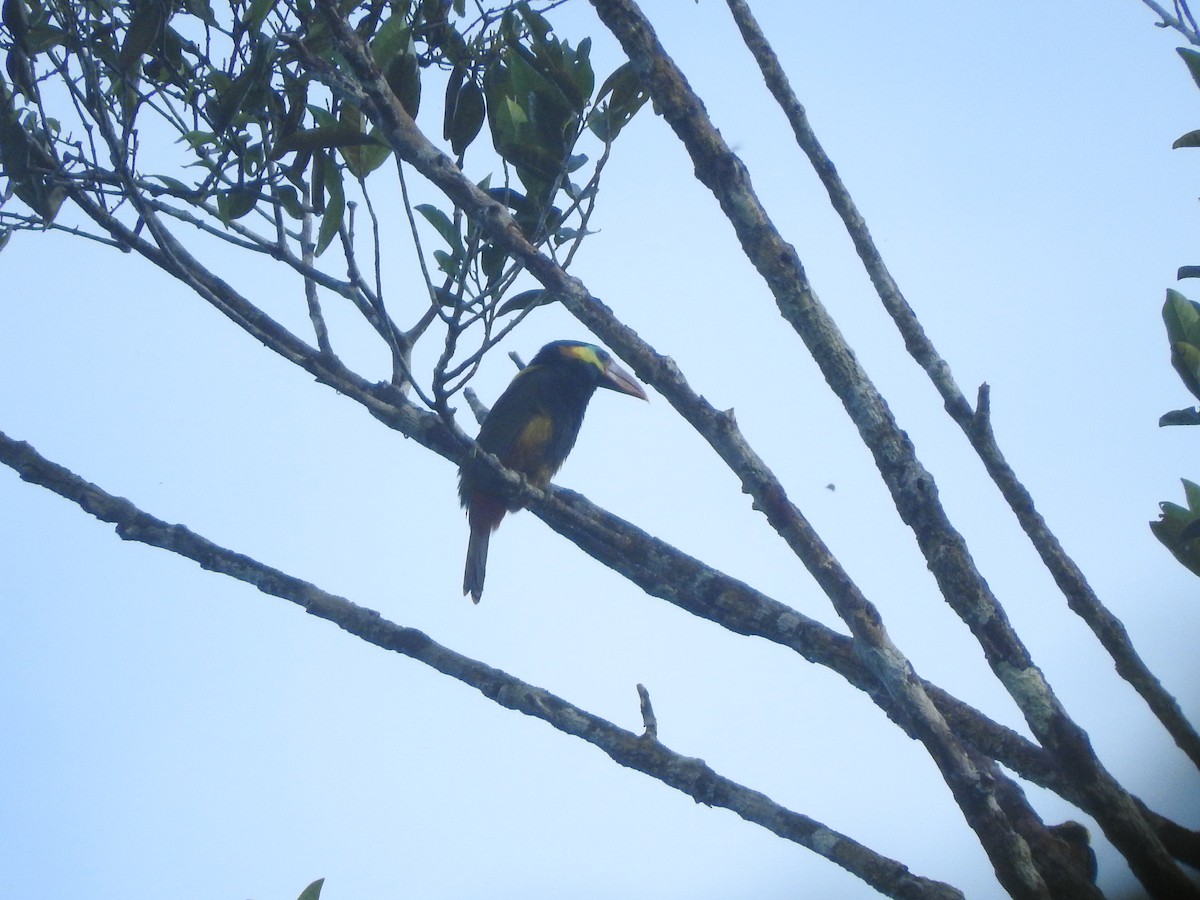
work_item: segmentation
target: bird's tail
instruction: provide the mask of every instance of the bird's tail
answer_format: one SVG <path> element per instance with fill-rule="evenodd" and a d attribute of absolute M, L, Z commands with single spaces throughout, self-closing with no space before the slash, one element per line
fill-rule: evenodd
<path fill-rule="evenodd" d="M 485 525 L 481 527 L 472 522 L 469 539 L 464 575 L 463 590 L 464 595 L 470 594 L 474 603 L 479 603 L 484 583 L 489 542 L 492 529 Z"/>
<path fill-rule="evenodd" d="M 470 594 L 475 604 L 480 601 L 484 583 L 489 541 L 491 534 L 498 527 L 506 512 L 505 504 L 500 499 L 485 493 L 477 493 L 470 496 L 466 504 L 470 531 L 463 586 L 464 595 Z"/>

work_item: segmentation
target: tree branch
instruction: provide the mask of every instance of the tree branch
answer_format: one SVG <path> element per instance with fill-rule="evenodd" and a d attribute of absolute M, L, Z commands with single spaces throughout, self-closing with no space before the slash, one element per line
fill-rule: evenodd
<path fill-rule="evenodd" d="M 658 41 L 649 22 L 631 0 L 591 0 L 602 21 L 618 39 L 662 113 L 691 156 L 697 177 L 712 191 L 735 230 L 744 251 L 773 292 L 781 314 L 803 340 L 871 451 L 903 521 L 910 527 L 945 598 L 976 636 L 994 673 L 1014 699 L 1037 738 L 1059 760 L 1065 776 L 1075 781 L 1081 793 L 1091 796 L 1097 821 L 1131 864 L 1138 877 L 1153 895 L 1166 898 L 1200 897 L 1200 890 L 1179 870 L 1130 797 L 1095 756 L 1086 733 L 1071 720 L 1021 642 L 938 501 L 935 481 L 916 457 L 914 448 L 813 291 L 794 248 L 783 240 L 758 199 L 745 168 L 713 126 L 702 103 Z M 984 843 L 999 870 L 1004 849 L 1003 833 Z M 1020 865 L 1009 875 L 1020 877 Z"/>
<path fill-rule="evenodd" d="M 874 699 L 894 721 L 903 724 L 886 693 L 857 656 L 850 639 L 685 554 L 565 489 L 539 491 L 518 480 L 516 484 L 530 510 L 602 563 L 624 575 L 648 593 L 739 634 L 761 637 L 796 651 L 811 662 L 828 667 Z M 184 279 L 163 253 L 81 193 L 71 194 L 83 211 L 114 236 L 114 246 L 132 250 L 187 283 L 204 282 L 211 292 L 200 294 L 269 349 L 291 361 L 340 394 L 356 401 L 384 424 L 452 462 L 461 463 L 469 444 L 434 415 L 418 409 L 391 385 L 369 383 L 334 359 L 325 358 L 251 305 L 230 286 L 202 268 Z M 1053 791 L 1086 810 L 1089 802 L 1061 773 L 1045 751 L 929 682 L 922 683 L 955 731 L 992 758 L 1031 781 Z M 1200 867 L 1200 835 L 1146 809 L 1175 856 Z"/>
<path fill-rule="evenodd" d="M 1034 506 L 1033 499 L 1006 460 L 995 439 L 983 402 L 985 387 L 981 388 L 980 403 L 974 411 L 954 380 L 948 362 L 937 352 L 886 266 L 864 220 L 834 166 L 821 145 L 774 52 L 744 0 L 726 0 L 735 21 L 762 74 L 765 83 L 791 125 L 795 139 L 825 187 L 833 207 L 840 216 L 883 305 L 892 318 L 910 354 L 925 371 L 943 399 L 948 414 L 961 427 L 1068 602 L 1069 607 L 1085 621 L 1115 661 L 1117 672 L 1136 689 L 1192 762 L 1200 767 L 1200 736 L 1184 715 L 1174 697 L 1166 691 L 1137 653 L 1121 621 L 1103 605 L 1081 571 L 1058 541 Z"/>
<path fill-rule="evenodd" d="M 505 472 L 532 512 L 605 565 L 624 575 L 647 592 L 736 633 L 761 637 L 794 650 L 810 661 L 831 668 L 874 699 L 895 721 L 903 724 L 904 719 L 855 652 L 852 640 L 702 563 L 565 489 L 542 492 Z M 375 418 L 454 463 L 461 463 L 470 445 L 466 438 L 449 430 L 437 416 L 419 410 L 390 385 L 370 384 L 333 358 L 324 357 L 259 310 L 190 256 L 185 269 L 178 257 L 170 258 L 82 195 L 72 196 L 85 212 L 120 242 L 193 287 L 206 299 L 261 343 L 314 376 L 318 381 L 363 405 Z M 928 682 L 921 682 L 957 731 L 1003 764 L 1051 790 L 1064 791 L 1062 780 L 1054 765 L 1039 748 Z M 825 562 L 836 569 L 831 553 Z"/>
<path fill-rule="evenodd" d="M 562 292 L 564 305 L 619 352 L 636 338 L 608 310 L 527 241 L 506 211 L 465 178 L 455 164 L 428 141 L 398 102 L 366 48 L 332 0 L 321 0 L 316 4 L 335 47 L 348 64 L 349 74 L 324 71 L 329 86 L 363 109 L 395 151 L 398 160 L 407 160 L 478 221 L 493 241 L 521 259 L 532 274 L 548 289 Z M 1046 897 L 1046 889 L 1022 838 L 1011 827 L 992 795 L 991 781 L 982 778 L 956 735 L 951 731 L 914 676 L 910 664 L 888 638 L 879 617 L 839 569 L 838 591 L 830 595 L 860 644 L 857 651 L 894 699 L 899 713 L 928 748 L 973 828 L 979 833 L 1003 883 L 1017 896 Z M 721 433 L 736 448 L 739 465 L 755 462 L 760 483 L 770 482 L 772 492 L 750 489 L 760 507 L 786 526 L 810 561 L 819 552 L 824 565 L 809 565 L 818 577 L 830 570 L 833 558 L 785 496 L 777 481 L 737 434 L 732 414 L 715 414 L 705 417 L 711 434 Z M 698 410 L 702 401 L 690 392 L 675 371 L 673 404 Z M 623 332 L 624 341 L 609 340 L 611 332 Z M 643 344 L 639 356 L 646 357 L 650 348 Z"/>
<path fill-rule="evenodd" d="M 73 502 L 98 519 L 114 524 L 119 537 L 170 551 L 195 561 L 204 569 L 233 577 L 265 592 L 303 607 L 308 613 L 327 620 L 364 641 L 411 658 L 472 687 L 497 704 L 546 722 L 556 729 L 594 744 L 620 765 L 645 773 L 706 805 L 723 807 L 779 836 L 799 844 L 841 866 L 889 897 L 917 900 L 961 900 L 963 895 L 951 886 L 911 874 L 906 867 L 823 825 L 715 772 L 702 760 L 683 756 L 662 745 L 653 734 L 635 735 L 549 692 L 439 644 L 420 631 L 392 623 L 377 613 L 257 561 L 215 544 L 183 526 L 158 519 L 41 456 L 29 444 L 11 439 L 0 431 L 0 461 L 14 469 L 24 480 L 44 487 Z"/>
<path fill-rule="evenodd" d="M 743 440 L 731 413 L 720 413 L 692 392 L 672 361 L 659 356 L 550 259 L 541 255 L 516 226 L 506 208 L 484 195 L 406 119 L 367 56 L 368 92 L 349 81 L 336 84 L 388 125 L 387 137 L 394 147 L 404 147 L 409 161 L 481 224 L 494 240 L 534 273 L 580 319 L 671 401 L 733 468 L 773 525 L 804 549 L 806 563 L 824 589 L 849 592 L 847 602 L 857 602 L 857 590 L 788 499 L 779 483 Z M 864 663 L 854 641 L 812 621 L 637 530 L 567 491 L 537 491 L 517 479 L 510 486 L 537 514 L 610 567 L 623 572 L 653 594 L 740 633 L 767 637 L 836 670 L 869 695 L 912 735 L 910 717 Z M 131 228 L 120 222 L 110 210 L 77 185 L 72 198 L 124 248 L 133 249 L 186 284 L 259 341 L 365 407 L 384 423 L 456 463 L 471 445 L 451 421 L 443 423 L 409 403 L 392 385 L 372 385 L 287 331 L 188 254 L 150 209 L 143 217 L 157 243 L 143 239 L 140 225 Z M 1058 764 L 1043 750 L 923 680 L 917 682 L 957 735 L 1031 780 L 1049 787 L 1086 809 L 1094 802 L 1073 781 L 1065 780 Z M 1196 835 L 1158 817 L 1154 823 L 1181 858 L 1197 858 Z M 858 613 L 873 613 L 869 606 L 859 606 Z M 439 312 L 430 305 L 427 318 Z"/>
<path fill-rule="evenodd" d="M 1156 13 L 1160 18 L 1159 26 L 1175 30 L 1192 44 L 1200 47 L 1200 33 L 1196 29 L 1194 20 L 1186 3 L 1181 0 L 1177 0 L 1175 8 L 1183 14 L 1173 15 L 1167 12 L 1163 6 L 1154 0 L 1142 0 L 1143 4 Z"/>

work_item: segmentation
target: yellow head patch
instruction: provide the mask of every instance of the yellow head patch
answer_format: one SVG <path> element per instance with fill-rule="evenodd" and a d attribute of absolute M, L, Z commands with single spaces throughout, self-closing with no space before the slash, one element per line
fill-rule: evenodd
<path fill-rule="evenodd" d="M 582 344 L 576 344 L 563 347 L 562 352 L 564 356 L 577 359 L 590 364 L 602 371 L 606 369 L 606 363 L 599 355 L 596 348 L 590 345 Z"/>

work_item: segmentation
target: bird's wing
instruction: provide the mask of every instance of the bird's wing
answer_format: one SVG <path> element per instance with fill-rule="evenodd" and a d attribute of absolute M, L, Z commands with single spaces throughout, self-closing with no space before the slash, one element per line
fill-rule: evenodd
<path fill-rule="evenodd" d="M 555 420 L 545 401 L 545 383 L 554 376 L 542 367 L 531 367 L 522 371 L 496 401 L 484 422 L 477 439 L 483 449 L 497 456 L 506 467 L 522 473 L 532 480 L 548 479 L 554 470 L 547 471 L 547 450 L 555 441 Z"/>

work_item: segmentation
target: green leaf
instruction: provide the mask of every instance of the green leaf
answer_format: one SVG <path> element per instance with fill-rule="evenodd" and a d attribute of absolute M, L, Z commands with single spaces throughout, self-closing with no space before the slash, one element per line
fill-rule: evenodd
<path fill-rule="evenodd" d="M 1200 147 L 1200 130 L 1195 130 L 1185 134 L 1172 143 L 1172 149 L 1176 149 L 1192 147 Z"/>
<path fill-rule="evenodd" d="M 1187 342 L 1200 345 L 1200 304 L 1190 300 L 1179 292 L 1168 288 L 1162 313 L 1169 341 L 1173 344 L 1179 342 Z"/>
<path fill-rule="evenodd" d="M 518 2 L 515 8 L 527 27 L 537 40 L 545 41 L 551 29 L 550 23 L 539 13 L 532 10 L 528 2 Z"/>
<path fill-rule="evenodd" d="M 169 9 L 166 0 L 140 0 L 136 5 L 118 57 L 118 65 L 122 72 L 128 74 L 135 69 L 143 55 L 160 39 L 169 16 Z"/>
<path fill-rule="evenodd" d="M 381 25 L 371 43 L 372 54 L 390 87 L 405 110 L 414 119 L 420 106 L 421 89 L 420 74 L 415 45 L 405 15 L 393 14 Z"/>
<path fill-rule="evenodd" d="M 362 162 L 362 174 L 357 177 L 363 178 L 380 167 L 392 154 L 392 148 L 377 136 L 377 129 L 372 128 L 368 135 L 370 142 L 364 145 L 359 151 Z"/>
<path fill-rule="evenodd" d="M 533 32 L 528 49 L 522 46 L 512 46 L 510 50 L 523 56 L 530 66 L 559 91 L 574 115 L 581 115 L 590 99 L 594 84 L 594 74 L 590 61 L 591 40 L 586 38 L 573 50 L 569 42 L 551 37 L 547 32 Z"/>
<path fill-rule="evenodd" d="M 493 63 L 484 70 L 483 79 L 487 116 L 493 142 L 498 152 L 503 155 L 505 148 L 515 140 L 518 125 L 513 119 L 513 109 L 518 107 L 510 101 L 511 84 L 506 67 L 499 63 Z"/>
<path fill-rule="evenodd" d="M 486 117 L 484 93 L 473 80 L 468 79 L 458 91 L 448 134 L 454 155 L 461 155 L 480 133 Z"/>
<path fill-rule="evenodd" d="M 465 252 L 459 232 L 445 212 L 430 204 L 416 205 L 415 210 L 421 214 L 435 229 L 459 259 L 465 259 Z"/>
<path fill-rule="evenodd" d="M 276 0 L 253 0 L 247 13 L 245 19 L 245 27 L 247 31 L 254 32 L 259 32 L 266 17 L 274 7 Z"/>
<path fill-rule="evenodd" d="M 551 302 L 553 296 L 543 289 L 538 288 L 521 292 L 504 302 L 497 311 L 497 315 L 502 315 L 531 307 L 535 307 Z"/>
<path fill-rule="evenodd" d="M 483 248 L 480 256 L 482 269 L 486 277 L 488 286 L 494 285 L 502 276 L 508 259 L 507 254 L 494 244 L 486 244 Z"/>
<path fill-rule="evenodd" d="M 384 145 L 372 135 L 364 134 L 365 118 L 358 108 L 343 102 L 339 112 L 339 122 L 341 127 L 356 135 L 356 140 L 339 146 L 339 150 L 350 172 L 358 179 L 362 179 L 380 166 L 390 153 L 390 147 Z"/>
<path fill-rule="evenodd" d="M 579 95 L 583 101 L 579 108 L 581 112 L 585 103 L 590 99 L 595 86 L 595 74 L 590 59 L 591 38 L 584 38 L 576 49 L 574 56 L 574 80 Z"/>
<path fill-rule="evenodd" d="M 307 129 L 300 129 L 282 137 L 275 144 L 270 155 L 272 159 L 278 159 L 290 152 L 301 151 L 310 152 L 321 149 L 338 149 L 370 145 L 377 142 L 376 137 L 344 124 Z"/>
<path fill-rule="evenodd" d="M 386 81 L 402 106 L 409 116 L 415 119 L 419 110 L 421 97 L 421 88 L 420 71 L 416 54 L 407 52 L 393 58 L 384 71 Z"/>
<path fill-rule="evenodd" d="M 33 102 L 36 96 L 33 71 L 28 55 L 19 47 L 13 47 L 6 53 L 5 66 L 6 70 L 13 84 L 14 89 Z"/>
<path fill-rule="evenodd" d="M 556 147 L 560 152 L 566 149 L 565 140 L 569 127 L 575 120 L 574 105 L 550 73 L 544 71 L 545 63 L 527 52 L 513 52 L 507 54 L 507 59 L 513 95 L 526 111 L 527 115 L 551 145 L 552 153 Z"/>
<path fill-rule="evenodd" d="M 27 204 L 47 226 L 52 223 L 66 197 L 66 189 L 58 185 L 52 185 L 43 178 L 33 178 L 13 185 L 17 197 Z"/>
<path fill-rule="evenodd" d="M 284 185 L 276 189 L 276 197 L 279 202 L 287 213 L 294 219 L 299 220 L 303 218 L 304 211 L 296 188 L 290 185 Z"/>
<path fill-rule="evenodd" d="M 1189 510 L 1193 516 L 1200 516 L 1200 485 L 1186 479 L 1181 479 L 1183 485 L 1185 490 L 1185 495 L 1189 505 Z"/>
<path fill-rule="evenodd" d="M 460 266 L 457 258 L 451 254 L 443 250 L 435 250 L 433 255 L 438 264 L 439 270 L 448 275 L 456 278 L 460 273 Z"/>
<path fill-rule="evenodd" d="M 253 210 L 257 204 L 259 197 L 258 191 L 242 186 L 238 186 L 217 196 L 217 204 L 220 217 L 225 224 L 243 217 Z"/>
<path fill-rule="evenodd" d="M 1195 574 L 1200 575 L 1200 487 L 1184 478 L 1183 483 L 1190 507 L 1186 509 L 1174 503 L 1168 502 L 1160 503 L 1161 514 L 1159 520 L 1148 523 L 1155 536 L 1175 557 L 1179 562 Z"/>
<path fill-rule="evenodd" d="M 444 100 L 443 127 L 443 138 L 449 141 L 451 133 L 457 101 L 462 84 L 466 76 L 466 71 L 460 66 L 455 65 L 451 70 L 447 82 Z"/>
<path fill-rule="evenodd" d="M 1200 399 L 1200 348 L 1185 342 L 1178 342 L 1171 345 L 1171 363 L 1188 389 L 1193 395 Z"/>
<path fill-rule="evenodd" d="M 321 220 L 315 252 L 317 256 L 322 255 L 337 234 L 344 218 L 345 208 L 344 195 L 332 196 L 328 202 Z"/>
<path fill-rule="evenodd" d="M 382 70 L 398 55 L 407 51 L 411 43 L 411 36 L 410 29 L 405 16 L 395 13 L 380 25 L 370 43 L 371 51 L 378 67 Z"/>
<path fill-rule="evenodd" d="M 210 0 L 183 0 L 183 8 L 185 12 L 196 17 L 209 26 L 217 26 L 218 24 L 216 16 L 212 8 Z"/>
<path fill-rule="evenodd" d="M 319 900 L 325 878 L 320 878 L 313 882 L 305 888 L 299 896 L 297 900 Z"/>
<path fill-rule="evenodd" d="M 58 46 L 65 46 L 67 42 L 66 32 L 55 26 L 45 23 L 33 26 L 26 39 L 26 49 L 32 57 Z"/>
<path fill-rule="evenodd" d="M 1177 48 L 1177 51 L 1184 61 L 1195 83 L 1200 87 L 1200 52 L 1186 48 Z"/>
<path fill-rule="evenodd" d="M 1188 299 L 1178 292 L 1168 288 L 1166 301 L 1163 308 L 1163 316 L 1170 345 L 1172 364 L 1187 388 L 1195 396 L 1200 400 L 1200 305 Z"/>
<path fill-rule="evenodd" d="M 612 142 L 650 97 L 643 87 L 632 64 L 628 61 L 617 68 L 603 83 L 596 99 L 598 105 L 589 118 L 589 127 L 603 142 Z"/>
<path fill-rule="evenodd" d="M 321 176 L 324 193 L 329 196 L 325 204 L 315 250 L 317 256 L 321 255 L 338 232 L 343 220 L 345 211 L 345 198 L 341 172 L 325 151 L 316 154 L 316 163 Z"/>
<path fill-rule="evenodd" d="M 194 150 L 198 150 L 203 147 L 216 143 L 216 136 L 212 131 L 194 130 L 183 133 L 179 139 L 184 141 Z"/>
<path fill-rule="evenodd" d="M 1158 423 L 1160 427 L 1191 426 L 1200 425 L 1200 410 L 1195 407 L 1190 407 L 1183 409 L 1170 411 L 1160 416 Z"/>
<path fill-rule="evenodd" d="M 3 0 L 2 10 L 0 10 L 0 20 L 9 30 L 17 47 L 23 47 L 28 32 L 30 21 L 27 9 L 24 0 Z"/>

